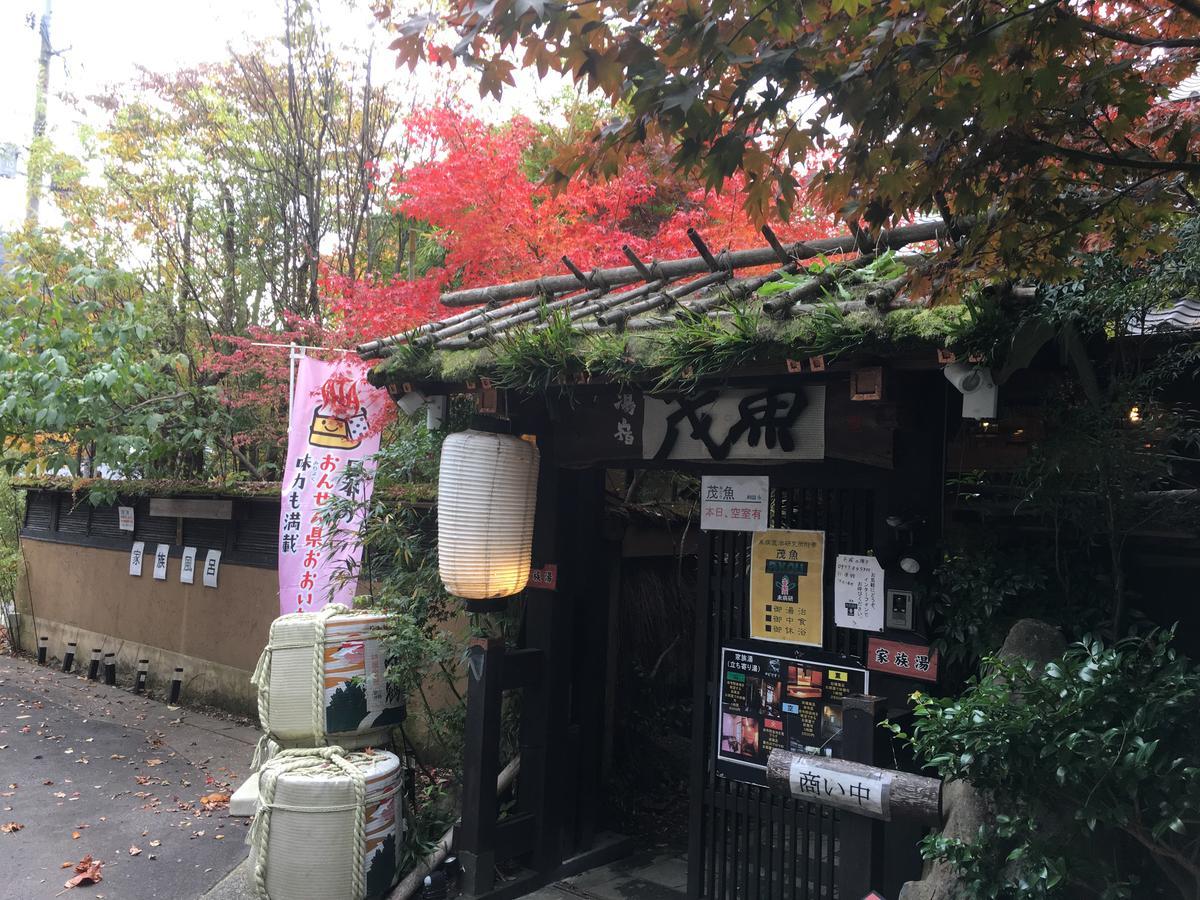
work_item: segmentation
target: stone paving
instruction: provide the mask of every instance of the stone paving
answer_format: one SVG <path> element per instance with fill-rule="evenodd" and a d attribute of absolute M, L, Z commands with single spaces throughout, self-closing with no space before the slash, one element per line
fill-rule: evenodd
<path fill-rule="evenodd" d="M 198 799 L 237 784 L 248 765 L 258 731 L 240 723 L 178 708 L 21 658 L 0 657 L 0 825 L 15 823 L 22 827 L 0 832 L 0 900 L 29 900 L 60 895 L 115 900 L 185 900 L 202 896 L 245 858 L 246 819 L 230 817 L 223 809 L 204 809 Z M 64 891 L 64 882 L 74 874 L 70 866 L 88 854 L 104 862 L 102 882 Z"/>
<path fill-rule="evenodd" d="M 685 896 L 687 876 L 686 861 L 683 857 L 651 852 L 642 852 L 566 879 L 528 895 L 529 900 L 568 900 L 580 898 L 587 900 L 679 900 Z"/>

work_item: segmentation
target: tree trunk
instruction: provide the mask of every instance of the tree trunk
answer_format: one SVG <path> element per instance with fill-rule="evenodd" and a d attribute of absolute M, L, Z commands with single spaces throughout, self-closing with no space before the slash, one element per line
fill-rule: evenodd
<path fill-rule="evenodd" d="M 226 334 L 234 334 L 237 330 L 237 252 L 235 228 L 235 206 L 233 197 L 227 184 L 222 183 L 220 190 L 220 199 L 223 223 L 222 236 L 223 270 L 222 285 L 221 329 Z"/>
<path fill-rule="evenodd" d="M 26 228 L 36 228 L 38 224 L 41 192 L 47 142 L 45 138 L 50 67 L 53 54 L 50 38 L 51 0 L 46 0 L 43 14 L 40 21 L 40 51 L 38 61 L 38 75 L 35 91 L 35 104 L 33 130 L 27 174 L 27 200 L 25 222 Z"/>

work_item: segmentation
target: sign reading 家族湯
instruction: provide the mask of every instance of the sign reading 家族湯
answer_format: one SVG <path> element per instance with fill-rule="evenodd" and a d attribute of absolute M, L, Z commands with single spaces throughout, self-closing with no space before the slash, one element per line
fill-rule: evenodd
<path fill-rule="evenodd" d="M 874 556 L 837 554 L 835 566 L 834 591 L 835 623 L 838 627 L 880 632 L 884 630 L 885 618 L 884 591 L 884 572 Z"/>
<path fill-rule="evenodd" d="M 842 697 L 867 691 L 868 675 L 862 668 L 844 665 L 831 656 L 828 662 L 808 657 L 819 655 L 806 651 L 804 657 L 764 652 L 752 643 L 740 642 L 722 648 L 717 745 L 717 771 L 746 782 L 765 783 L 765 770 L 771 750 L 778 749 L 837 756 L 842 728 Z"/>
<path fill-rule="evenodd" d="M 761 531 L 767 528 L 769 489 L 769 476 L 710 476 L 706 475 L 702 477 L 701 496 L 701 528 L 707 530 Z"/>
<path fill-rule="evenodd" d="M 870 670 L 922 680 L 936 682 L 938 669 L 938 654 L 927 645 L 911 644 L 871 637 L 868 642 L 867 655 L 867 665 Z"/>
<path fill-rule="evenodd" d="M 881 819 L 890 819 L 888 797 L 892 774 L 884 770 L 851 773 L 834 768 L 818 756 L 797 756 L 792 760 L 789 773 L 789 785 L 792 796 Z"/>
<path fill-rule="evenodd" d="M 550 590 L 552 591 L 557 589 L 557 564 L 550 563 L 538 568 L 532 568 L 530 572 L 530 578 L 527 586 L 533 589 Z"/>
<path fill-rule="evenodd" d="M 132 576 L 141 576 L 142 570 L 145 544 L 141 540 L 133 543 L 130 556 L 129 574 Z"/>
<path fill-rule="evenodd" d="M 370 386 L 365 379 L 366 366 L 345 358 L 333 363 L 305 357 L 299 360 L 289 422 L 288 454 L 282 486 L 279 551 L 280 614 L 319 610 L 331 602 L 353 606 L 362 551 L 359 534 L 373 487 L 374 459 L 380 439 L 378 426 L 390 406 L 386 391 Z M 346 500 L 338 515 L 331 516 L 330 506 Z"/>
<path fill-rule="evenodd" d="M 824 531 L 767 530 L 755 533 L 752 544 L 750 578 L 750 638 L 761 639 L 817 647 L 823 644 L 823 585 Z"/>
<path fill-rule="evenodd" d="M 825 455 L 825 385 L 799 385 L 750 389 L 709 389 L 687 394 L 648 395 L 628 388 L 614 395 L 595 396 L 572 406 L 573 433 L 564 437 L 560 452 L 568 459 L 626 459 L 704 461 L 766 461 L 823 459 Z"/>

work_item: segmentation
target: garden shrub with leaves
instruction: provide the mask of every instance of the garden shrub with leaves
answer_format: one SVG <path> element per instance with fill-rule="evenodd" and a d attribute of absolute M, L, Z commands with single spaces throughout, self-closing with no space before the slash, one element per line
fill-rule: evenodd
<path fill-rule="evenodd" d="M 1109 644 L 1093 639 L 1072 645 L 1060 660 L 1045 666 L 988 659 L 984 672 L 960 697 L 940 699 L 916 694 L 915 721 L 909 739 L 919 758 L 944 779 L 965 779 L 989 797 L 1000 814 L 967 843 L 934 833 L 922 843 L 925 857 L 944 859 L 960 873 L 966 898 L 1047 898 L 1093 896 L 1108 898 L 1170 896 L 1193 898 L 1200 892 L 1200 770 L 1195 753 L 1200 743 L 1200 668 L 1172 647 L 1173 628 Z"/>
<path fill-rule="evenodd" d="M 946 554 L 934 573 L 934 581 L 925 610 L 935 629 L 934 645 L 945 664 L 969 666 L 973 670 L 980 660 L 998 649 L 1012 623 L 1036 605 L 1038 614 L 1043 611 L 1042 594 L 1047 582 L 1046 574 L 1039 564 L 1027 555 L 1009 551 L 1002 552 L 995 545 L 956 547 Z"/>
<path fill-rule="evenodd" d="M 0 471 L 0 627 L 6 631 L 9 649 L 16 647 L 18 636 L 15 629 L 16 589 L 20 577 L 23 561 L 19 540 L 24 508 L 24 492 L 13 488 L 7 475 Z M 0 639 L 0 650 L 4 647 L 5 641 Z"/>

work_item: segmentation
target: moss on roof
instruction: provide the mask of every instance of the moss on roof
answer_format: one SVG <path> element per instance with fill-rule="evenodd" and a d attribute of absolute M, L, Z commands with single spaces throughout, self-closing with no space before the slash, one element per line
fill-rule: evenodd
<path fill-rule="evenodd" d="M 60 476 L 41 476 L 37 477 L 17 477 L 10 480 L 12 488 L 27 490 L 48 490 L 68 492 L 74 496 L 91 498 L 94 491 L 97 503 L 105 503 L 117 498 L 171 498 L 176 497 L 258 499 L 278 499 L 281 495 L 281 484 L 276 482 L 231 481 L 227 482 L 160 479 L 119 479 L 75 478 Z M 436 500 L 437 484 L 398 484 L 380 488 L 378 493 L 402 503 L 423 504 Z"/>
<path fill-rule="evenodd" d="M 734 307 L 724 316 L 689 314 L 657 329 L 622 333 L 607 331 L 583 333 L 561 314 L 549 315 L 536 327 L 513 328 L 481 349 L 445 350 L 400 345 L 370 371 L 370 381 L 378 386 L 406 382 L 460 382 L 486 376 L 505 388 L 536 390 L 597 376 L 624 383 L 650 383 L 661 389 L 682 386 L 704 376 L 720 376 L 744 366 L 824 355 L 829 359 L 851 352 L 897 353 L 922 348 L 970 351 L 971 314 L 967 306 L 907 307 L 885 313 L 872 309 L 844 311 L 845 304 L 816 304 L 808 314 L 788 319 L 775 319 L 754 303 Z"/>

